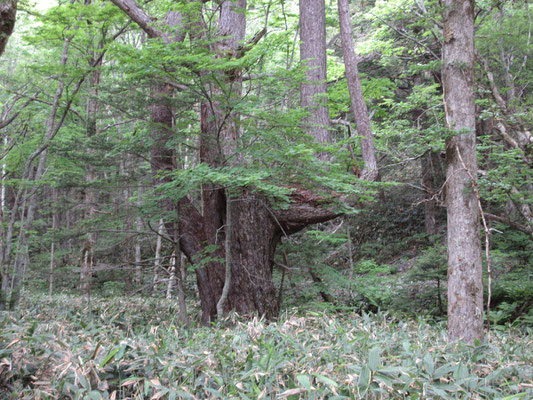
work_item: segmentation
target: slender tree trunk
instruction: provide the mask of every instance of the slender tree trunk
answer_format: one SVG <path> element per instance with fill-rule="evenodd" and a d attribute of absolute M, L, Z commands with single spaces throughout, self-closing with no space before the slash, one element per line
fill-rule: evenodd
<path fill-rule="evenodd" d="M 20 225 L 18 234 L 14 260 L 11 278 L 9 306 L 10 311 L 14 310 L 18 304 L 20 299 L 22 288 L 24 266 L 24 262 L 26 251 L 26 244 L 27 218 L 26 214 L 30 212 L 27 207 L 28 199 L 31 195 L 33 189 L 25 189 L 23 199 L 20 209 L 20 216 L 19 221 Z"/>
<path fill-rule="evenodd" d="M 175 252 L 173 252 L 170 258 L 170 262 L 169 269 L 166 295 L 166 299 L 171 299 L 172 297 L 172 293 L 174 289 L 176 281 L 176 269 L 177 257 Z"/>
<path fill-rule="evenodd" d="M 141 238 L 141 234 L 143 226 L 142 219 L 139 214 L 136 221 L 136 229 L 137 235 L 135 245 L 135 276 L 136 286 L 141 289 L 143 282 L 142 269 Z M 140 208 L 142 204 L 142 184 L 140 180 L 138 186 L 138 198 L 137 202 L 138 212 L 140 214 Z"/>
<path fill-rule="evenodd" d="M 284 250 L 283 253 L 283 258 L 285 265 L 287 268 L 289 275 L 289 281 L 291 288 L 293 291 L 295 299 L 298 299 L 300 296 L 300 291 L 299 291 L 297 286 L 294 281 L 294 275 L 291 270 L 286 250 Z"/>
<path fill-rule="evenodd" d="M 154 266 L 153 283 L 152 287 L 153 293 L 157 294 L 159 287 L 159 277 L 161 266 L 161 256 L 162 238 L 164 226 L 163 219 L 159 220 L 157 239 L 156 240 L 155 257 Z"/>
<path fill-rule="evenodd" d="M 225 302 L 226 302 L 231 284 L 231 239 L 232 241 L 231 232 L 233 227 L 232 224 L 232 219 L 231 212 L 232 204 L 231 197 L 228 190 L 226 190 L 226 222 L 225 229 L 226 233 L 225 242 L 225 277 L 223 289 L 220 298 L 217 303 L 217 315 L 218 319 L 222 319 L 224 313 L 223 312 Z"/>
<path fill-rule="evenodd" d="M 358 69 L 358 63 L 354 48 L 349 7 L 348 0 L 338 0 L 338 8 L 340 29 L 346 76 L 350 95 L 350 99 L 358 134 L 361 138 L 361 148 L 363 160 L 365 163 L 361 176 L 364 180 L 375 181 L 379 180 L 379 172 L 375 152 L 374 140 L 371 128 L 371 124 L 360 81 Z"/>
<path fill-rule="evenodd" d="M 61 99 L 65 86 L 62 75 L 55 93 L 50 113 L 46 122 L 44 142 L 26 159 L 22 179 L 27 179 L 38 182 L 43 175 L 47 158 L 48 146 L 58 132 L 63 123 L 73 98 L 76 94 L 83 83 L 83 79 L 81 79 L 71 93 L 71 99 L 68 101 L 59 121 L 55 122 L 58 112 Z M 0 296 L 0 309 L 6 305 L 1 299 L 7 299 L 8 281 L 9 277 L 8 270 L 11 259 L 11 247 L 15 224 L 19 209 L 23 199 L 26 199 L 26 188 L 20 187 L 16 193 L 12 208 L 10 211 L 10 218 L 6 235 L 4 250 L 1 257 L 2 263 L 2 278 L 3 276 L 2 289 Z M 36 186 L 31 190 L 26 220 L 26 227 L 30 230 L 32 225 L 36 206 L 36 192 L 39 188 Z M 64 67 L 67 63 L 71 38 L 67 37 L 64 42 L 63 50 L 60 63 Z M 24 249 L 27 243 L 28 237 L 28 233 L 25 229 L 20 239 L 22 244 L 19 248 Z M 11 298 L 10 303 L 16 306 L 18 302 L 18 292 Z M 34 173 L 33 161 L 38 157 L 39 162 Z M 25 270 L 24 265 L 18 270 Z M 18 276 L 17 280 L 22 279 Z"/>
<path fill-rule="evenodd" d="M 437 278 L 437 303 L 439 311 L 441 315 L 444 314 L 443 304 L 442 300 L 441 287 L 441 282 L 440 278 Z"/>
<path fill-rule="evenodd" d="M 324 289 L 323 281 L 316 273 L 313 269 L 313 267 L 309 267 L 308 270 L 311 277 L 314 283 L 318 285 L 320 288 L 319 293 L 322 298 L 325 302 L 332 303 L 333 303 L 333 299 L 331 297 Z"/>
<path fill-rule="evenodd" d="M 52 212 L 52 235 L 55 235 L 56 231 L 58 227 L 58 215 L 57 211 L 58 201 L 58 188 L 52 188 L 52 198 L 53 202 L 52 207 L 53 211 Z M 55 262 L 54 257 L 55 245 L 54 238 L 52 238 L 52 242 L 50 246 L 50 257 L 49 280 L 49 296 L 52 297 L 54 284 L 54 266 Z"/>
<path fill-rule="evenodd" d="M 286 274 L 286 268 L 282 268 L 282 275 L 280 285 L 278 290 L 277 303 L 277 307 L 280 311 L 283 298 L 283 294 L 285 278 Z"/>
<path fill-rule="evenodd" d="M 434 237 L 438 232 L 437 219 L 439 208 L 439 203 L 444 197 L 440 192 L 445 180 L 445 177 L 442 168 L 439 153 L 430 148 L 420 159 L 421 175 L 421 185 L 424 190 L 424 211 L 426 232 L 433 242 Z M 427 127 L 424 120 L 425 110 L 419 108 L 415 108 L 412 113 L 413 119 L 416 123 L 416 128 L 420 130 Z M 413 79 L 415 87 L 423 83 L 423 79 L 421 74 L 416 74 Z"/>
<path fill-rule="evenodd" d="M 5 207 L 6 195 L 6 188 L 4 180 L 5 180 L 6 174 L 6 161 L 5 156 L 2 160 L 1 172 L 0 183 L 1 181 L 0 194 L 0 211 L 3 217 L 3 215 Z M 3 139 L 3 150 L 4 152 L 7 148 L 8 144 L 8 139 L 7 134 L 5 135 Z"/>
<path fill-rule="evenodd" d="M 6 162 L 4 157 L 2 164 L 0 182 L 1 186 L 0 191 L 0 311 L 4 310 L 7 299 L 7 283 L 9 278 L 8 275 L 8 267 L 4 263 L 4 255 L 5 247 L 4 243 L 5 237 L 5 231 L 4 227 L 5 217 L 5 192 L 5 184 L 4 180 L 6 176 Z M 2 141 L 4 145 L 3 150 L 7 147 L 7 134 Z"/>
<path fill-rule="evenodd" d="M 299 0 L 300 16 L 300 59 L 306 68 L 305 73 L 306 81 L 301 84 L 300 101 L 302 108 L 306 109 L 310 114 L 304 121 L 304 128 L 306 132 L 314 137 L 320 143 L 330 143 L 329 120 L 329 110 L 327 105 L 326 64 L 326 37 L 325 0 Z M 320 154 L 321 159 L 326 160 L 328 155 Z"/>
<path fill-rule="evenodd" d="M 95 152 L 91 145 L 91 141 L 99 134 L 98 127 L 98 114 L 100 109 L 100 105 L 98 101 L 100 78 L 101 73 L 99 67 L 102 62 L 97 62 L 93 53 L 90 64 L 97 68 L 92 72 L 88 83 L 90 95 L 86 102 L 86 136 L 89 141 L 89 146 L 88 153 L 94 157 Z M 80 276 L 80 293 L 84 296 L 87 303 L 89 303 L 91 290 L 94 259 L 94 247 L 96 243 L 96 232 L 87 232 L 85 242 L 82 251 L 82 262 Z M 96 216 L 98 197 L 97 189 L 93 187 L 94 183 L 98 178 L 96 170 L 92 165 L 88 165 L 86 170 L 85 205 L 85 219 L 90 221 Z"/>
<path fill-rule="evenodd" d="M 178 298 L 179 312 L 179 317 L 181 322 L 186 326 L 189 324 L 187 312 L 186 300 L 185 291 L 185 265 L 186 259 L 182 252 L 181 252 L 179 248 L 179 243 L 175 247 L 176 254 L 180 254 L 179 261 L 176 259 L 177 268 L 176 271 L 176 285 Z"/>
<path fill-rule="evenodd" d="M 449 341 L 460 339 L 472 345 L 476 339 L 483 339 L 483 300 L 482 267 L 479 218 L 480 214 L 473 186 L 477 185 L 474 88 L 474 2 L 470 0 L 445 0 L 443 56 L 443 77 L 444 99 L 447 125 L 454 133 L 446 142 L 447 179 L 446 196 L 448 223 L 448 320 Z"/>
<path fill-rule="evenodd" d="M 439 208 L 438 204 L 442 196 L 439 193 L 440 189 L 444 182 L 439 156 L 437 152 L 429 150 L 421 157 L 421 183 L 424 190 L 425 199 L 424 204 L 425 230 L 430 237 L 438 233 L 437 219 Z"/>
<path fill-rule="evenodd" d="M 348 280 L 349 286 L 349 299 L 351 304 L 353 297 L 353 278 L 355 267 L 353 257 L 353 246 L 348 218 L 345 218 L 346 225 L 347 243 L 347 248 L 349 264 L 349 276 Z"/>
<path fill-rule="evenodd" d="M 94 246 L 95 242 L 95 234 L 91 232 L 92 233 L 87 233 L 87 237 L 83 246 L 82 251 L 81 269 L 80 276 L 80 294 L 84 297 L 87 304 L 90 302 L 91 290 L 92 282 L 93 260 L 94 260 L 93 253 Z M 91 213 L 88 213 L 87 218 L 91 218 Z"/>

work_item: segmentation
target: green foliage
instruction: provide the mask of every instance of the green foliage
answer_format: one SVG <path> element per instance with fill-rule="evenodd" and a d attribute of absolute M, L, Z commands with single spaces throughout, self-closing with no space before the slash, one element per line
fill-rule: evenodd
<path fill-rule="evenodd" d="M 136 298 L 105 300 L 94 299 L 89 308 L 84 308 L 78 300 L 63 295 L 51 299 L 31 298 L 24 305 L 24 312 L 0 315 L 0 354 L 2 358 L 0 384 L 5 395 L 23 399 L 58 397 L 92 399 L 161 398 L 165 399 L 192 398 L 243 398 L 274 397 L 370 399 L 423 398 L 432 397 L 445 399 L 478 398 L 531 397 L 531 332 L 514 330 L 493 331 L 489 342 L 473 347 L 447 343 L 444 325 L 429 325 L 422 320 L 402 321 L 381 313 L 358 315 L 348 311 L 342 315 L 326 311 L 288 311 L 275 323 L 254 319 L 243 323 L 237 316 L 230 316 L 225 326 L 207 328 L 178 326 L 173 318 L 177 305 L 171 301 L 149 301 Z"/>
<path fill-rule="evenodd" d="M 446 279 L 447 265 L 446 249 L 442 244 L 438 243 L 421 252 L 421 254 L 418 258 L 414 268 L 410 273 L 412 279 L 417 280 L 429 280 Z"/>

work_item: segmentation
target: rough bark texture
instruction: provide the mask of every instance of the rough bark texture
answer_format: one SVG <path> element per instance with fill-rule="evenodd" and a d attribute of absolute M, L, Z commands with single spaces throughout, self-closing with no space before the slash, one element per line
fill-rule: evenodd
<path fill-rule="evenodd" d="M 358 64 L 354 49 L 348 0 L 338 0 L 339 21 L 346 76 L 350 95 L 351 105 L 355 120 L 358 134 L 361 138 L 361 148 L 363 160 L 365 163 L 361 176 L 364 180 L 375 181 L 379 179 L 379 173 L 375 153 L 375 149 L 370 119 L 364 98 L 358 71 Z"/>
<path fill-rule="evenodd" d="M 19 2 L 16 0 L 0 0 L 0 55 L 2 55 L 4 51 L 7 44 L 9 38 L 13 31 L 16 19 L 17 3 Z"/>
<path fill-rule="evenodd" d="M 272 278 L 272 261 L 275 249 L 281 235 L 293 233 L 310 224 L 335 218 L 336 214 L 324 208 L 322 199 L 305 190 L 297 189 L 292 196 L 293 204 L 286 210 L 272 210 L 264 197 L 249 190 L 237 190 L 232 202 L 231 261 L 231 283 L 223 312 L 233 310 L 244 315 L 258 313 L 269 318 L 277 316 L 279 310 Z M 224 241 L 226 234 L 226 193 L 223 187 L 205 183 L 202 187 L 202 214 L 186 196 L 177 202 L 169 197 L 161 198 L 161 206 L 169 213 L 179 211 L 179 243 L 181 251 L 198 266 L 195 270 L 202 311 L 202 322 L 206 324 L 215 320 L 217 313 L 216 305 L 221 296 L 225 280 L 225 253 Z M 241 71 L 221 71 L 217 79 L 224 84 L 218 87 L 211 83 L 206 83 L 206 92 L 210 97 L 200 106 L 200 161 L 210 166 L 237 165 L 240 161 L 236 153 L 238 136 L 238 116 L 234 114 L 231 108 L 219 101 L 221 90 L 230 88 L 230 96 L 241 96 Z M 156 184 L 167 182 L 169 178 L 156 172 L 169 172 L 176 169 L 174 151 L 167 144 L 173 134 L 173 114 L 168 98 L 171 94 L 169 85 L 160 85 L 154 92 L 154 101 L 151 107 L 154 141 L 151 157 L 152 167 Z M 217 57 L 242 57 L 247 47 L 242 45 L 245 31 L 245 0 L 221 2 L 218 32 L 222 37 L 214 47 Z M 154 31 L 151 19 L 130 0 L 112 0 L 150 35 L 165 38 L 160 31 Z M 202 24 L 201 16 L 190 14 L 187 21 L 192 39 L 203 32 L 197 28 Z M 329 134 L 327 130 L 314 129 L 309 132 L 322 142 L 328 141 Z M 325 44 L 323 50 L 323 75 L 313 80 L 325 83 Z M 166 223 L 166 228 L 176 231 L 172 224 Z M 325 126 L 329 121 L 326 110 Z M 201 261 L 210 256 L 207 262 Z M 322 1 L 322 19 L 324 9 Z M 313 99 L 313 93 L 307 97 Z"/>
<path fill-rule="evenodd" d="M 448 318 L 449 341 L 454 341 L 459 339 L 471 344 L 483 337 L 483 296 L 479 212 L 477 200 L 472 188 L 475 183 L 477 171 L 475 131 L 474 76 L 474 3 L 470 0 L 445 0 L 443 59 L 443 75 L 444 97 L 447 125 L 457 133 L 448 139 L 446 144 L 447 178 L 446 197 L 448 221 Z"/>
<path fill-rule="evenodd" d="M 310 114 L 304 121 L 306 132 L 314 137 L 319 143 L 326 143 L 330 141 L 329 122 L 329 110 L 327 106 L 326 65 L 326 39 L 325 6 L 324 0 L 299 0 L 300 12 L 300 60 L 306 67 L 305 75 L 306 81 L 302 83 L 300 90 L 301 102 L 301 107 L 307 109 Z M 326 158 L 322 154 L 320 158 Z"/>

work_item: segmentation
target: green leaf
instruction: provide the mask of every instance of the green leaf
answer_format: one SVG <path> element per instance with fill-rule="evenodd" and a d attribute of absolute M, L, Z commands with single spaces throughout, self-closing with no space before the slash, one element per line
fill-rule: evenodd
<path fill-rule="evenodd" d="M 433 375 L 434 380 L 435 379 L 439 379 L 444 376 L 448 375 L 450 373 L 455 370 L 455 366 L 450 364 L 446 364 L 436 369 Z"/>
<path fill-rule="evenodd" d="M 369 354 L 369 358 L 368 365 L 371 371 L 376 371 L 379 365 L 380 361 L 380 349 L 379 347 L 375 347 L 370 350 Z"/>
<path fill-rule="evenodd" d="M 93 390 L 88 395 L 88 399 L 93 400 L 102 400 L 103 398 L 100 392 Z"/>
<path fill-rule="evenodd" d="M 524 392 L 520 393 L 504 397 L 502 400 L 512 400 L 522 398 L 524 398 L 528 396 L 528 393 Z"/>
<path fill-rule="evenodd" d="M 427 373 L 431 376 L 433 375 L 434 369 L 434 362 L 433 358 L 430 353 L 426 353 L 424 356 L 423 361 L 423 363 Z"/>
<path fill-rule="evenodd" d="M 338 383 L 335 381 L 329 378 L 319 374 L 314 374 L 314 375 L 317 380 L 330 386 L 337 387 L 338 387 Z"/>
<path fill-rule="evenodd" d="M 108 355 L 104 358 L 100 364 L 100 367 L 104 368 L 106 364 L 107 365 L 118 351 L 119 351 L 119 347 L 116 347 L 108 353 Z"/>
<path fill-rule="evenodd" d="M 360 376 L 359 377 L 357 385 L 361 391 L 365 392 L 367 391 L 371 381 L 371 372 L 369 368 L 366 365 L 362 367 Z"/>
<path fill-rule="evenodd" d="M 33 321 L 33 322 L 29 329 L 28 330 L 28 335 L 31 336 L 33 335 L 36 329 L 37 325 L 37 321 Z"/>
<path fill-rule="evenodd" d="M 309 390 L 311 389 L 311 384 L 310 379 L 308 375 L 297 375 L 297 379 L 300 384 L 300 385 Z"/>

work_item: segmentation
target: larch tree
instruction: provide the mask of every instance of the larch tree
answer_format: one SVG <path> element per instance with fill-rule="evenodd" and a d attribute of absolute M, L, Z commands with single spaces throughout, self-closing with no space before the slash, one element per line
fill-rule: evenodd
<path fill-rule="evenodd" d="M 477 174 L 474 89 L 474 2 L 470 0 L 446 0 L 444 14 L 443 66 L 442 70 L 446 121 L 450 134 L 446 142 L 447 179 L 446 190 L 448 259 L 448 328 L 450 341 L 461 340 L 471 344 L 483 338 L 483 299 L 482 266 L 480 235 L 480 211 L 475 192 L 477 188 Z"/>

